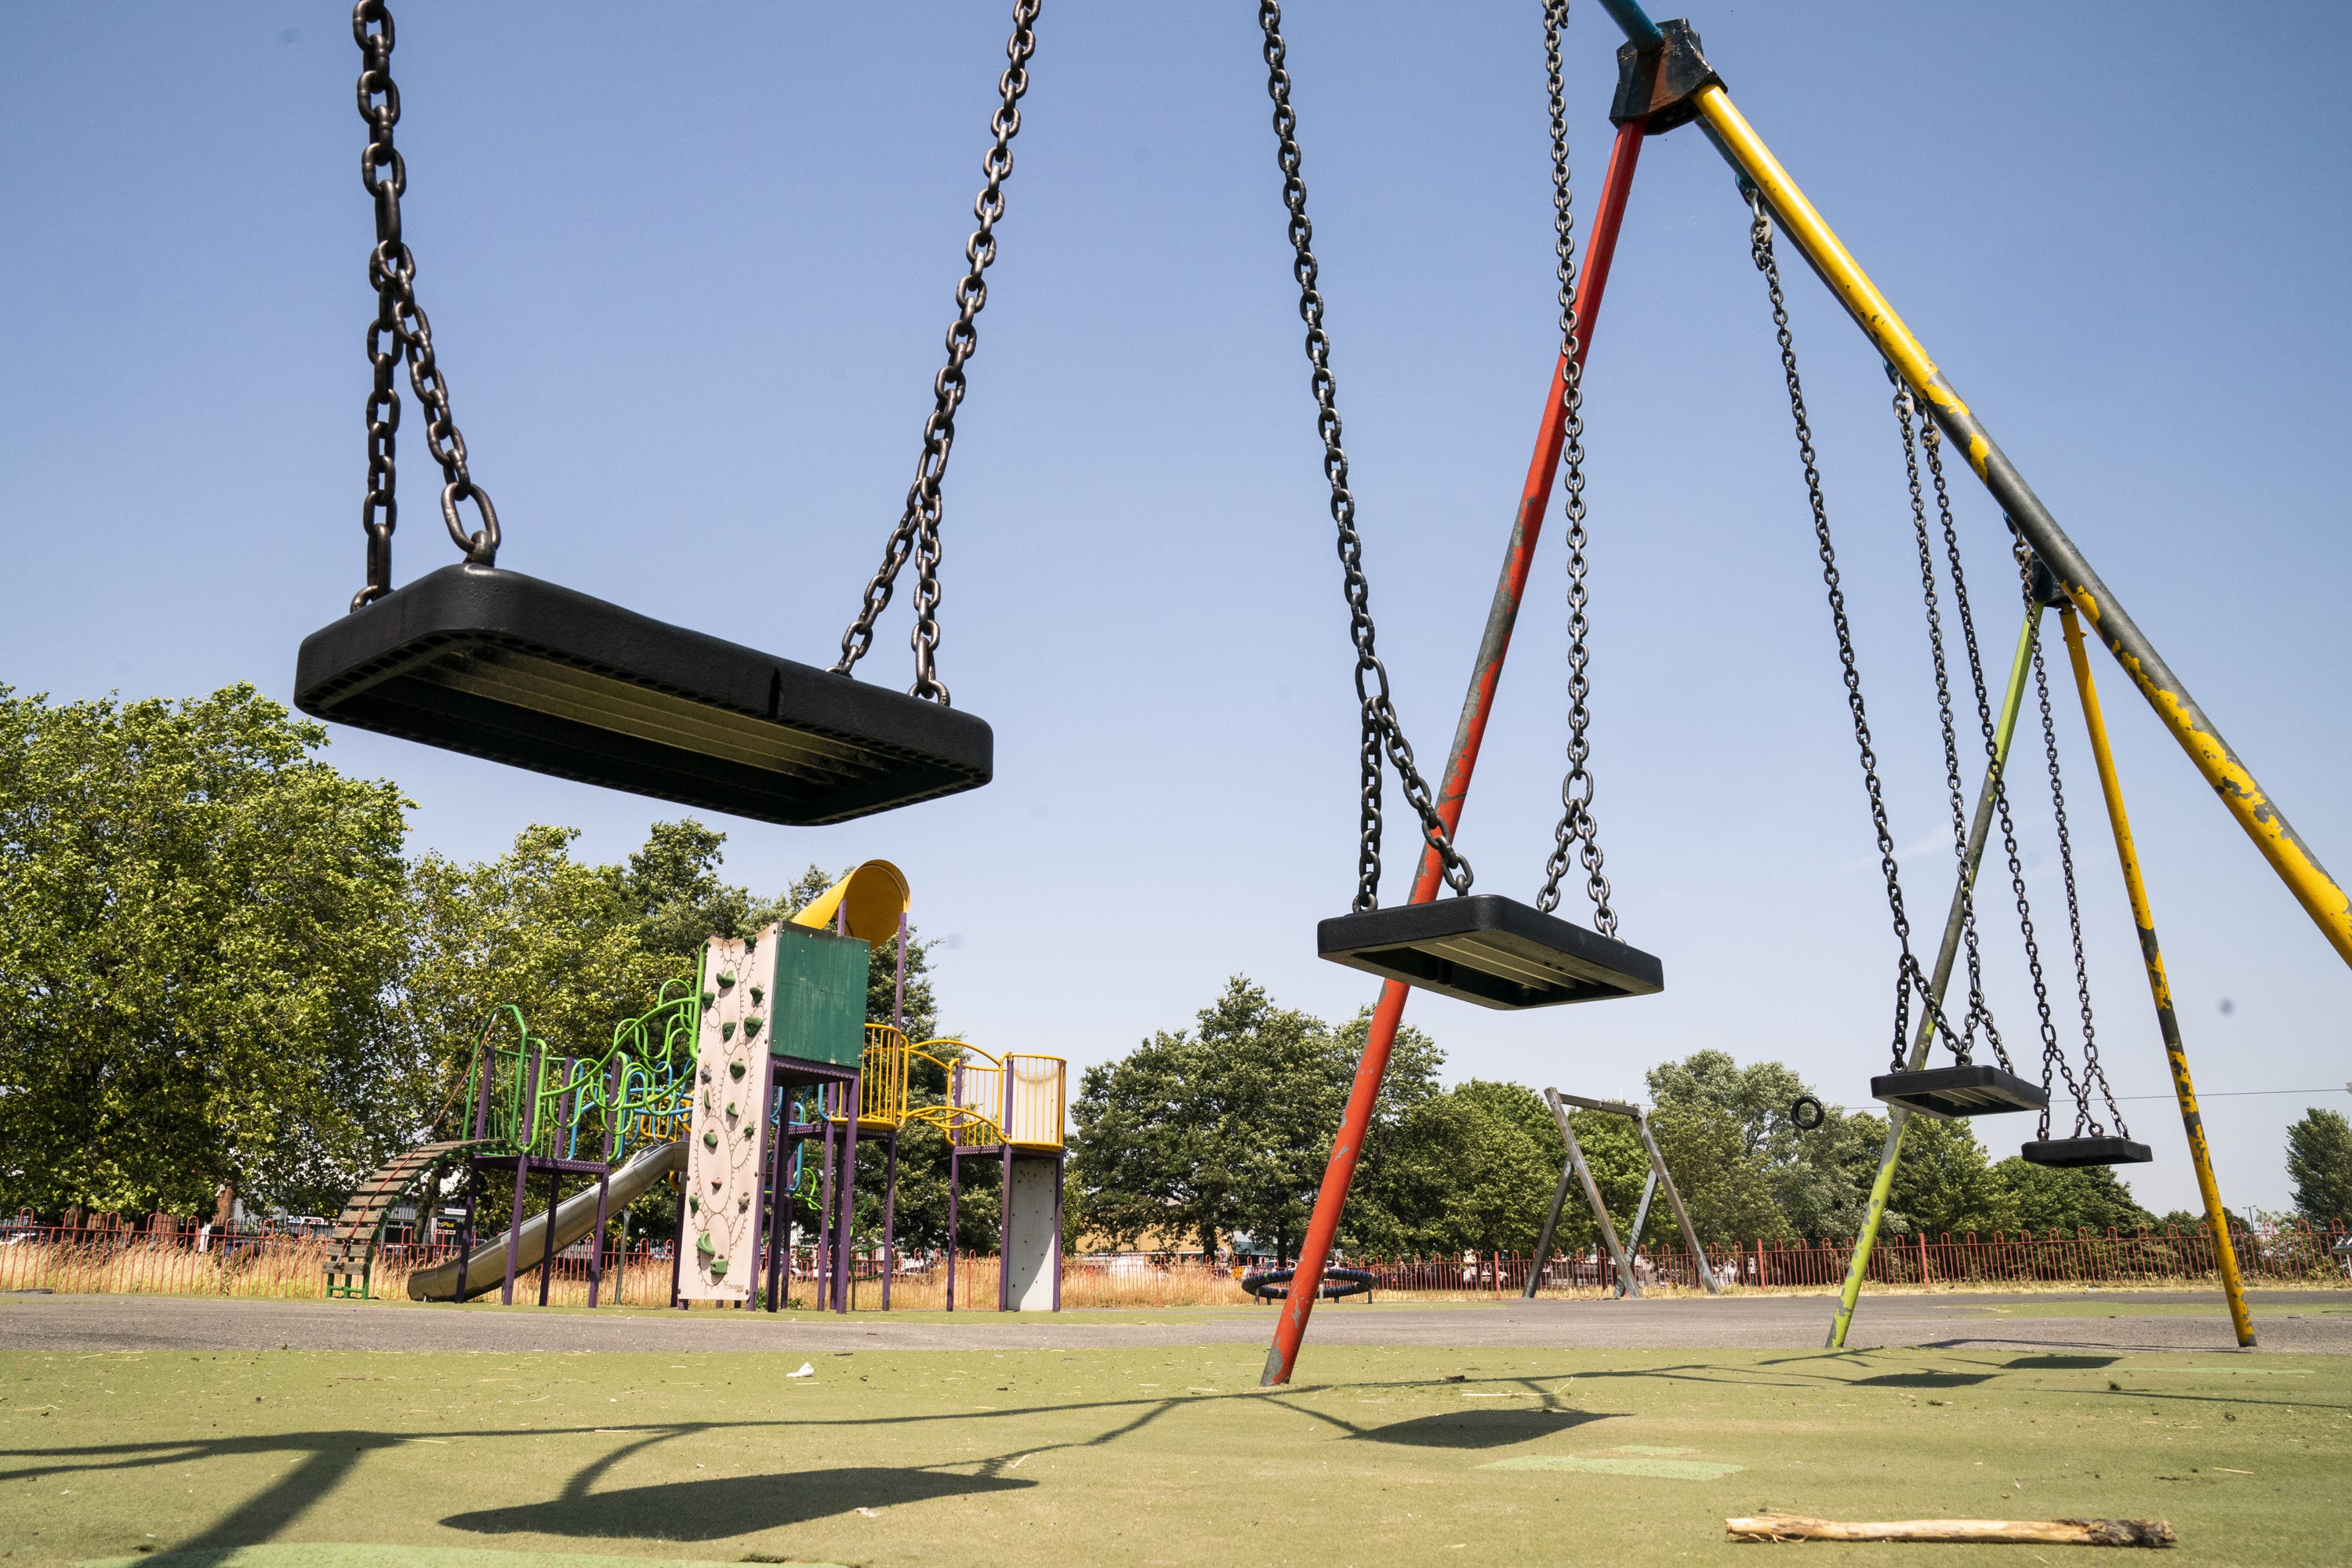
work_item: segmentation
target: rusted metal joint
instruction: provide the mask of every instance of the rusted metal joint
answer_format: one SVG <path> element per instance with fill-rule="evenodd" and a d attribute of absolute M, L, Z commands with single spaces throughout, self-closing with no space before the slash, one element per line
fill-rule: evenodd
<path fill-rule="evenodd" d="M 1646 48 L 1629 42 L 1619 47 L 1620 80 L 1609 116 L 1615 125 L 1640 121 L 1648 135 L 1660 134 L 1697 118 L 1694 99 L 1704 87 L 1722 85 L 1721 79 L 1701 53 L 1700 40 L 1686 20 L 1674 19 L 1658 24 L 1663 41 Z"/>

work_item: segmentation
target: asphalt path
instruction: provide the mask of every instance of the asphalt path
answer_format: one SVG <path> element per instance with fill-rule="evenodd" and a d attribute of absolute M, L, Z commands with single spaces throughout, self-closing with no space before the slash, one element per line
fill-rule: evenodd
<path fill-rule="evenodd" d="M 125 1296 L 0 1295 L 0 1352 L 299 1350 L 505 1352 L 762 1351 L 803 1354 L 864 1350 L 1021 1350 L 1119 1348 L 1266 1342 L 1273 1326 L 1273 1310 L 1067 1311 L 1057 1314 L 836 1318 L 719 1310 L 547 1310 L 527 1308 Z M 1821 1348 L 1834 1302 L 1825 1296 L 1744 1296 L 1717 1299 L 1541 1300 L 1439 1307 L 1331 1304 L 1315 1313 L 1309 1342 L 1327 1345 L 1531 1348 L 1805 1350 Z M 2011 1348 L 2057 1352 L 2233 1352 L 2236 1348 L 2219 1292 L 1890 1295 L 1865 1298 L 1849 1338 L 1849 1348 Z M 2252 1292 L 2261 1352 L 2352 1354 L 2352 1290 Z"/>

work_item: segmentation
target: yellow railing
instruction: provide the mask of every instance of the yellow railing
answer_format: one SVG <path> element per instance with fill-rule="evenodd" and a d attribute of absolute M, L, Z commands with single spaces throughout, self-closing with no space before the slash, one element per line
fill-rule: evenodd
<path fill-rule="evenodd" d="M 868 1023 L 862 1057 L 858 1117 L 860 1131 L 887 1131 L 915 1121 L 939 1126 L 958 1147 L 985 1147 L 1008 1142 L 1018 1148 L 1057 1151 L 1064 1147 L 1066 1108 L 1066 1064 L 1062 1058 L 1012 1052 L 1000 1058 L 961 1040 L 940 1038 L 909 1045 L 902 1032 L 890 1025 Z M 941 1068 L 950 1085 L 945 1104 L 911 1105 L 911 1068 L 918 1057 Z"/>

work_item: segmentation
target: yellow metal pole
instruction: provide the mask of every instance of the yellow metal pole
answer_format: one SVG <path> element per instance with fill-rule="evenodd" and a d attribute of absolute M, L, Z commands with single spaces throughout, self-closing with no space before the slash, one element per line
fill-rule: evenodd
<path fill-rule="evenodd" d="M 1933 1003 L 1919 1021 L 1906 1061 L 1913 1071 L 1924 1066 L 1959 949 L 1969 894 L 1980 868 L 2027 680 L 2032 668 L 2042 607 L 2037 601 L 2027 605 L 1996 728 L 1994 750 L 1983 781 L 1930 986 Z M 1891 1194 L 1891 1187 L 1910 1112 L 1900 1104 L 1888 1106 L 1888 1128 L 1863 1225 L 1856 1238 L 1825 1347 L 1834 1350 L 1843 1349 Z"/>
<path fill-rule="evenodd" d="M 2116 598 L 1942 374 L 1921 344 L 1717 84 L 1698 89 L 1690 101 L 1727 157 L 1761 191 L 1780 223 L 1828 287 L 1962 451 L 2016 527 L 2042 558 L 2253 842 L 2346 962 L 2352 964 L 2352 900 L 2327 874 Z"/>
<path fill-rule="evenodd" d="M 2168 983 L 2080 626 L 2073 607 L 2061 605 L 2062 625 L 2136 925 L 2162 1037 L 2238 1342 L 2242 1348 L 2254 1346 L 2255 1335 L 2244 1300 L 2242 1282 L 2168 986 Z"/>

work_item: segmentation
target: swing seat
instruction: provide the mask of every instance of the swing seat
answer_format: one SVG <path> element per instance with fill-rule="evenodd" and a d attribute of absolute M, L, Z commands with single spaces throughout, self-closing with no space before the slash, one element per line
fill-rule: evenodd
<path fill-rule="evenodd" d="M 981 786 L 992 776 L 992 731 L 971 715 L 664 623 L 523 574 L 465 563 L 439 569 L 311 634 L 299 647 L 294 700 L 304 713 L 560 777 L 768 822 L 797 826 L 837 823 Z"/>
<path fill-rule="evenodd" d="M 2148 1146 L 2115 1134 L 2033 1141 L 2022 1144 L 2021 1157 L 2030 1163 L 2058 1168 L 2071 1168 L 2152 1163 L 2152 1153 Z"/>
<path fill-rule="evenodd" d="M 2041 1087 L 1998 1068 L 1981 1063 L 1902 1071 L 1873 1078 L 1872 1096 L 1887 1103 L 1943 1119 L 1964 1119 L 1979 1115 L 2042 1110 L 2047 1103 L 2047 1093 Z"/>
<path fill-rule="evenodd" d="M 1664 988 L 1659 959 L 1506 897 L 1475 895 L 1370 910 L 1323 921 L 1318 928 L 1318 952 L 1326 959 L 1485 1006 L 1516 1010 L 1657 993 Z"/>

